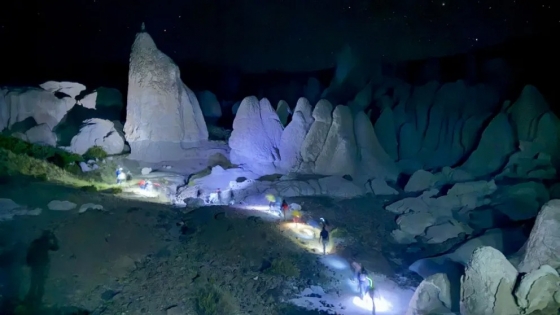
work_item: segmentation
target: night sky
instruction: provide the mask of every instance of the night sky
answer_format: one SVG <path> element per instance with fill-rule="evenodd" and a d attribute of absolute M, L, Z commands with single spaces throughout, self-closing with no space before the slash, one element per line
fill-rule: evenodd
<path fill-rule="evenodd" d="M 419 0 L 372 1 L 312 0 L 160 0 L 156 1 L 110 0 L 4 0 L 0 16 L 0 40 L 3 54 L 14 60 L 32 59 L 37 66 L 81 62 L 126 62 L 135 33 L 143 21 L 161 49 L 176 61 L 190 60 L 239 67 L 249 71 L 277 70 L 290 71 L 303 71 L 323 69 L 334 64 L 333 56 L 346 42 L 365 56 L 405 60 L 446 55 L 501 42 L 509 37 L 557 31 L 560 24 L 560 17 L 551 0 L 446 0 L 441 1 Z"/>

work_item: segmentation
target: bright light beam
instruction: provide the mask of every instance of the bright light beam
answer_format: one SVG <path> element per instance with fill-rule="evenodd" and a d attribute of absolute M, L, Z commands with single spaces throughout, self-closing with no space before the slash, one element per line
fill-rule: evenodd
<path fill-rule="evenodd" d="M 390 311 L 393 307 L 392 304 L 383 297 L 377 294 L 378 295 L 374 297 L 376 312 L 382 313 Z M 362 299 L 358 297 L 354 297 L 353 300 L 354 305 L 355 305 L 366 310 L 367 310 L 371 311 L 373 308 L 373 304 L 371 299 L 369 295 L 367 295 Z"/>

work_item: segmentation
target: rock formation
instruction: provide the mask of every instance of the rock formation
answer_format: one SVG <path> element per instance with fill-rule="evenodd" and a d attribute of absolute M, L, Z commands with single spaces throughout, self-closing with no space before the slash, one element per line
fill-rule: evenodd
<path fill-rule="evenodd" d="M 0 131 L 6 128 L 10 128 L 15 124 L 23 121 L 31 117 L 37 125 L 46 124 L 52 130 L 63 118 L 70 109 L 76 104 L 76 100 L 71 97 L 67 97 L 59 98 L 52 92 L 37 88 L 26 87 L 24 88 L 0 88 Z"/>
<path fill-rule="evenodd" d="M 517 277 L 517 271 L 507 260 L 502 253 L 491 247 L 481 247 L 474 252 L 470 262 L 465 271 L 465 275 L 461 278 L 461 314 L 468 315 L 490 315 L 513 314 L 519 314 L 517 306 L 513 296 L 513 292 Z"/>
<path fill-rule="evenodd" d="M 186 146 L 191 147 L 200 142 L 208 139 L 208 131 L 197 99 L 193 92 L 181 81 L 179 69 L 171 59 L 159 50 L 150 35 L 144 31 L 140 31 L 136 36 L 130 57 L 129 80 L 127 102 L 127 117 L 124 129 L 127 141 L 131 148 L 131 157 L 148 160 L 161 160 L 162 149 L 169 145 L 182 148 Z M 170 150 L 169 154 L 177 154 Z"/>
<path fill-rule="evenodd" d="M 416 290 L 410 302 L 406 315 L 419 315 L 442 314 L 451 313 L 452 304 L 451 291 L 449 280 L 445 274 L 436 274 L 423 280 Z"/>
<path fill-rule="evenodd" d="M 87 152 L 87 150 L 94 146 L 99 146 L 107 153 L 110 155 L 118 154 L 122 153 L 124 146 L 124 140 L 115 128 L 114 123 L 110 121 L 94 118 L 85 121 L 78 134 L 72 138 L 70 147 L 66 148 L 67 150 L 81 155 Z"/>
<path fill-rule="evenodd" d="M 242 165 L 246 165 L 258 173 L 266 173 L 270 174 L 275 173 L 275 168 L 274 164 L 280 162 L 280 153 L 279 149 L 283 128 L 278 116 L 267 99 L 263 99 L 259 101 L 256 97 L 247 97 L 242 101 L 233 124 L 233 130 L 229 140 L 229 145 L 231 149 L 230 158 L 232 163 Z"/>
<path fill-rule="evenodd" d="M 300 98 L 297 103 L 290 124 L 288 124 L 282 133 L 279 150 L 281 159 L 279 164 L 280 168 L 287 172 L 297 171 L 297 170 L 303 161 L 301 150 L 302 145 L 314 121 L 312 114 L 312 107 L 306 98 Z"/>
<path fill-rule="evenodd" d="M 528 241 L 523 258 L 519 266 L 519 271 L 527 273 L 532 271 L 543 265 L 549 265 L 555 269 L 560 270 L 560 200 L 551 200 L 542 208 L 538 215 L 534 226 Z"/>

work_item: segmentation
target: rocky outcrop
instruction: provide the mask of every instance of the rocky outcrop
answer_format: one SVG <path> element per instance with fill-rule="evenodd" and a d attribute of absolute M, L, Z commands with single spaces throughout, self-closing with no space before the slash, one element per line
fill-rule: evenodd
<path fill-rule="evenodd" d="M 258 173 L 271 174 L 275 172 L 275 168 L 274 164 L 280 162 L 280 154 L 279 150 L 283 128 L 281 123 L 276 113 L 267 99 L 263 99 L 259 101 L 256 97 L 247 97 L 242 101 L 233 124 L 233 130 L 229 140 L 229 145 L 231 149 L 230 158 L 232 163 L 240 165 L 245 165 Z"/>
<path fill-rule="evenodd" d="M 355 173 L 357 162 L 357 148 L 355 139 L 352 113 L 348 107 L 340 105 L 334 109 L 332 116 L 332 122 L 321 152 L 315 161 L 314 173 L 326 175 L 351 175 Z"/>
<path fill-rule="evenodd" d="M 468 315 L 489 315 L 520 314 L 514 298 L 513 292 L 517 279 L 518 272 L 508 261 L 504 255 L 499 251 L 491 247 L 482 247 L 475 250 L 469 263 L 465 271 L 465 275 L 461 279 L 461 299 L 460 304 L 461 314 Z"/>
<path fill-rule="evenodd" d="M 560 270 L 560 200 L 551 200 L 543 206 L 538 215 L 530 235 L 523 258 L 518 268 L 522 272 L 527 273 L 537 269 L 543 265 L 548 265 L 555 269 Z"/>
<path fill-rule="evenodd" d="M 451 286 L 448 277 L 444 274 L 439 273 L 431 276 L 422 281 L 416 290 L 410 302 L 406 315 L 420 315 L 443 314 L 451 313 L 452 304 L 451 293 Z"/>
<path fill-rule="evenodd" d="M 70 82 L 65 82 L 49 81 L 39 85 L 40 87 L 46 91 L 53 93 L 62 93 L 74 99 L 84 91 L 86 90 L 86 86 L 82 84 L 78 83 Z"/>
<path fill-rule="evenodd" d="M 516 301 L 522 311 L 521 314 L 532 314 L 538 311 L 543 311 L 544 314 L 552 314 L 560 309 L 560 301 L 555 301 L 554 296 L 560 292 L 560 277 L 557 271 L 548 265 L 544 265 L 539 268 L 523 276 L 515 292 Z"/>
<path fill-rule="evenodd" d="M 300 98 L 297 103 L 291 122 L 286 127 L 282 133 L 279 150 L 281 159 L 279 164 L 280 168 L 287 172 L 297 171 L 297 170 L 303 161 L 301 150 L 304 141 L 314 121 L 312 114 L 312 105 L 304 98 Z"/>
<path fill-rule="evenodd" d="M 87 150 L 95 146 L 101 147 L 107 154 L 112 155 L 123 153 L 125 143 L 123 138 L 119 134 L 115 128 L 114 123 L 110 121 L 94 118 L 85 121 L 78 134 L 72 138 L 70 147 L 64 148 L 69 151 L 81 155 L 87 152 Z"/>
<path fill-rule="evenodd" d="M 76 103 L 75 99 L 71 97 L 65 97 L 59 98 L 52 92 L 37 88 L 27 87 L 21 88 L 0 88 L 0 131 L 6 128 L 10 128 L 15 124 L 23 121 L 31 117 L 37 125 L 46 124 L 51 130 L 60 122 L 70 109 L 72 109 Z"/>
<path fill-rule="evenodd" d="M 150 35 L 146 31 L 142 31 L 136 35 L 130 58 L 128 91 L 127 102 L 127 116 L 124 130 L 127 142 L 131 145 L 131 158 L 150 160 L 161 160 L 161 152 L 162 143 L 174 143 L 182 147 L 191 146 L 208 139 L 208 131 L 196 96 L 181 80 L 179 68 L 170 58 L 159 50 Z"/>
<path fill-rule="evenodd" d="M 301 153 L 303 161 L 304 162 L 300 168 L 301 172 L 313 172 L 315 162 L 322 150 L 332 123 L 332 114 L 333 108 L 330 102 L 324 100 L 320 100 L 315 107 L 312 114 L 314 120 L 307 135 L 301 147 Z"/>
<path fill-rule="evenodd" d="M 31 143 L 51 146 L 56 147 L 57 143 L 57 137 L 55 133 L 51 131 L 50 127 L 46 124 L 42 124 L 31 128 L 25 132 L 26 140 Z"/>
<path fill-rule="evenodd" d="M 415 243 L 420 236 L 426 242 L 434 244 L 443 242 L 462 234 L 471 234 L 473 230 L 464 223 L 456 220 L 460 213 L 466 212 L 490 203 L 488 196 L 495 192 L 498 186 L 493 182 L 479 181 L 475 182 L 458 183 L 448 190 L 446 194 L 438 197 L 439 190 L 433 189 L 426 191 L 417 197 L 408 197 L 388 205 L 385 209 L 399 215 L 396 221 L 399 227 L 391 233 L 398 243 L 405 244 Z"/>

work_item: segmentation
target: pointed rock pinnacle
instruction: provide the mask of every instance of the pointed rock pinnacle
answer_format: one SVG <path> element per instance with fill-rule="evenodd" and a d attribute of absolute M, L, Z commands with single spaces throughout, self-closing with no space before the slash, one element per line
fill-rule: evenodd
<path fill-rule="evenodd" d="M 142 32 L 145 32 L 146 29 L 145 24 L 146 23 L 142 22 L 141 29 Z"/>

